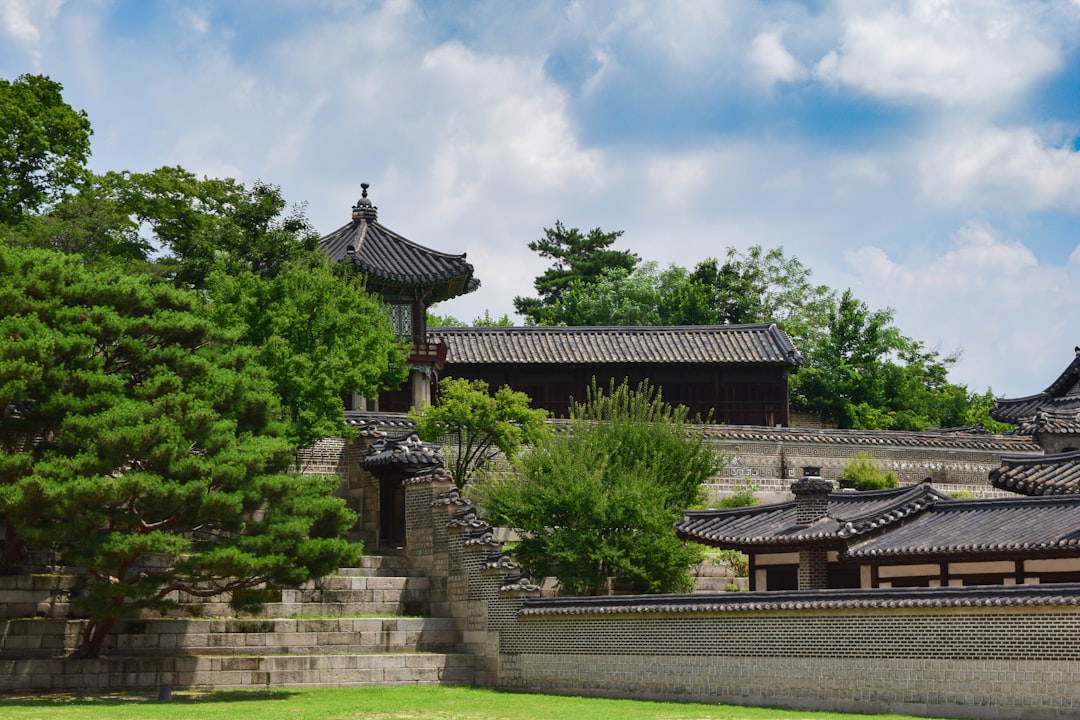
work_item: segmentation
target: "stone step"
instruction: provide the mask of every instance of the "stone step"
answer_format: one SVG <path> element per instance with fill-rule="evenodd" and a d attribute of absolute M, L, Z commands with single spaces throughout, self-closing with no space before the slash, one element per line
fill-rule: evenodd
<path fill-rule="evenodd" d="M 694 579 L 695 585 L 695 592 L 712 592 L 743 591 L 748 590 L 748 579 L 740 577 L 698 577 Z"/>

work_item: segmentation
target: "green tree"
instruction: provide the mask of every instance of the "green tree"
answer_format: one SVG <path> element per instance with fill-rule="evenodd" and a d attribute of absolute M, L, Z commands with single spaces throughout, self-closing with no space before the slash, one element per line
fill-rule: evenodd
<path fill-rule="evenodd" d="M 255 359 L 253 348 L 222 332 L 195 312 L 198 296 L 114 267 L 90 268 L 75 256 L 0 244 L 0 440 L 0 510 L 30 550 L 52 552 L 60 563 L 82 568 L 86 581 L 76 605 L 89 618 L 77 655 L 96 657 L 114 623 L 138 610 L 167 608 L 175 591 L 205 598 L 229 591 L 237 607 L 253 600 L 250 589 L 296 585 L 354 559 L 361 548 L 340 538 L 356 519 L 330 492 L 333 481 L 285 475 L 293 450 L 281 424 L 276 391 Z"/>
<path fill-rule="evenodd" d="M 16 224 L 24 217 L 64 197 L 83 175 L 90 152 L 91 126 L 84 112 L 75 110 L 63 101 L 61 84 L 41 75 L 23 75 L 12 81 L 0 79 L 0 226 Z"/>
<path fill-rule="evenodd" d="M 575 282 L 588 283 L 595 281 L 603 272 L 620 269 L 631 272 L 640 260 L 637 255 L 629 251 L 611 249 L 611 245 L 622 235 L 622 231 L 608 232 L 595 228 L 584 235 L 578 228 L 567 228 L 557 220 L 554 228 L 544 228 L 545 237 L 529 243 L 528 247 L 542 257 L 552 259 L 554 264 L 533 282 L 539 297 L 515 297 L 514 304 L 516 312 L 526 317 L 527 321 L 535 325 L 555 324 L 545 320 L 545 312 L 558 306 L 562 294 Z"/>
<path fill-rule="evenodd" d="M 684 509 L 697 506 L 703 499 L 702 483 L 721 469 L 723 458 L 701 437 L 688 432 L 685 408 L 666 405 L 657 390 L 644 383 L 632 390 L 625 383 L 604 393 L 594 382 L 584 403 L 575 403 L 570 409 L 570 427 L 516 458 L 513 473 L 495 478 L 479 486 L 478 498 L 494 523 L 510 526 L 521 536 L 514 553 L 535 576 L 555 575 L 565 591 L 575 594 L 597 592 L 610 576 L 618 576 L 644 592 L 686 592 L 693 587 L 688 567 L 702 559 L 700 546 L 679 542 L 672 528 Z"/>
<path fill-rule="evenodd" d="M 438 405 L 426 404 L 420 412 L 410 409 L 409 416 L 416 424 L 418 436 L 425 441 L 436 442 L 449 435 L 452 440 L 453 458 L 451 471 L 457 488 L 463 488 L 475 474 L 489 468 L 501 454 L 511 461 L 523 445 L 536 445 L 547 436 L 546 422 L 547 410 L 531 408 L 531 400 L 527 395 L 504 386 L 492 395 L 485 381 L 445 378 L 439 384 Z"/>
<path fill-rule="evenodd" d="M 362 278 L 353 273 L 337 271 L 323 254 L 311 253 L 281 267 L 273 277 L 265 277 L 248 270 L 230 274 L 221 268 L 208 277 L 205 311 L 217 325 L 238 327 L 239 339 L 257 349 L 256 356 L 277 388 L 289 438 L 297 449 L 306 447 L 327 436 L 349 436 L 350 432 L 344 421 L 343 396 L 357 392 L 374 397 L 381 389 L 399 387 L 407 375 L 408 344 L 395 337 L 390 319 L 379 301 L 367 293 Z"/>
<path fill-rule="evenodd" d="M 288 207 L 278 187 L 258 180 L 249 187 L 233 179 L 199 178 L 180 167 L 162 167 L 146 173 L 110 172 L 100 175 L 85 173 L 79 187 L 20 230 L 25 243 L 65 251 L 155 262 L 158 272 L 182 287 L 203 288 L 210 274 L 218 269 L 231 273 L 250 272 L 272 279 L 289 263 L 315 251 L 318 237 L 300 206 Z"/>
<path fill-rule="evenodd" d="M 947 381 L 948 367 L 956 361 L 955 356 L 944 357 L 915 340 L 905 336 L 893 324 L 893 310 L 871 310 L 848 290 L 830 304 L 822 330 L 804 349 L 806 363 L 791 379 L 792 404 L 817 410 L 836 420 L 842 428 L 922 430 L 937 426 L 947 427 L 967 424 L 977 396 Z"/>

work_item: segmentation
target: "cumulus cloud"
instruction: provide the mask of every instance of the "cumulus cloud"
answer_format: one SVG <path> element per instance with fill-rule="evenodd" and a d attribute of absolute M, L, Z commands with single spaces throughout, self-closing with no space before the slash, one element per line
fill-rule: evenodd
<path fill-rule="evenodd" d="M 751 43 L 750 56 L 751 61 L 758 70 L 759 77 L 765 85 L 770 87 L 776 83 L 784 83 L 797 81 L 803 79 L 807 73 L 805 68 L 788 51 L 784 45 L 782 31 L 776 30 L 771 30 L 758 34 Z"/>
<path fill-rule="evenodd" d="M 931 202 L 941 204 L 995 206 L 1007 207 L 1022 211 L 1059 208 L 1071 211 L 1080 210 L 1080 153 L 1064 142 L 1053 143 L 1030 127 L 1005 128 L 964 126 L 943 129 L 940 134 L 926 139 L 922 144 L 919 168 L 923 196 Z"/>
<path fill-rule="evenodd" d="M 1062 67 L 1069 37 L 1077 31 L 1080 20 L 1074 12 L 1053 12 L 1053 7 L 1035 8 L 1028 4 L 1004 2 L 954 3 L 943 0 L 911 0 L 899 6 L 893 3 L 848 3 L 839 48 L 829 51 L 816 65 L 816 74 L 825 81 L 847 86 L 876 97 L 899 102 L 931 101 L 948 106 L 962 106 L 968 109 L 998 109 L 1014 105 L 1035 82 Z"/>
<path fill-rule="evenodd" d="M 1080 315 L 1080 244 L 1064 267 L 1041 262 L 1025 244 L 1002 237 L 994 227 L 971 221 L 958 229 L 945 251 L 925 253 L 904 262 L 892 259 L 880 248 L 864 247 L 845 253 L 857 295 L 875 307 L 896 307 L 896 322 L 903 332 L 947 353 L 962 350 L 955 372 L 972 390 L 981 392 L 991 385 L 998 395 L 1018 396 L 1038 392 L 1053 380 L 1070 359 L 1068 352 L 1077 341 L 1075 322 Z M 1008 386 L 994 385 L 994 378 L 1008 377 Z M 1003 371 L 1003 362 L 1013 366 Z"/>

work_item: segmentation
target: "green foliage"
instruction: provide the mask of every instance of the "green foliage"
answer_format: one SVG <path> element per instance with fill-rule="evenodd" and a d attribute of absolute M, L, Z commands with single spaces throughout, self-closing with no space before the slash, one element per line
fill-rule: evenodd
<path fill-rule="evenodd" d="M 435 407 L 427 403 L 420 412 L 410 409 L 409 416 L 416 424 L 419 438 L 434 443 L 448 434 L 455 442 L 451 471 L 457 488 L 463 488 L 476 473 L 485 470 L 501 454 L 511 461 L 523 445 L 541 443 L 546 436 L 546 410 L 531 408 L 531 400 L 527 395 L 504 386 L 491 395 L 487 383 L 479 380 L 448 378 L 440 381 L 438 403 Z"/>
<path fill-rule="evenodd" d="M 453 316 L 435 314 L 429 309 L 427 313 L 427 327 L 510 327 L 514 325 L 508 314 L 504 314 L 500 317 L 495 318 L 491 316 L 490 311 L 485 310 L 484 315 L 475 317 L 471 323 L 467 323 Z"/>
<path fill-rule="evenodd" d="M 957 357 L 942 357 L 935 351 L 926 349 L 922 343 L 902 335 L 892 323 L 892 309 L 872 311 L 848 290 L 830 304 L 819 334 L 804 348 L 807 363 L 791 378 L 791 398 L 794 405 L 817 410 L 836 420 L 840 427 L 888 430 L 925 430 L 936 426 L 951 427 L 969 424 L 981 401 L 964 387 L 948 383 L 946 373 Z"/>
<path fill-rule="evenodd" d="M 492 479 L 479 487 L 479 499 L 495 523 L 515 527 L 521 538 L 515 554 L 536 576 L 556 575 L 564 591 L 575 594 L 596 592 L 610 576 L 618 576 L 645 592 L 686 592 L 693 587 L 687 568 L 701 559 L 701 548 L 678 540 L 672 528 L 684 508 L 698 506 L 703 498 L 702 483 L 720 469 L 723 460 L 701 437 L 688 434 L 685 407 L 674 408 L 663 402 L 658 392 L 644 383 L 632 391 L 625 383 L 603 393 L 594 382 L 584 403 L 575 403 L 570 410 L 570 428 L 517 457 L 512 474 Z"/>
<path fill-rule="evenodd" d="M 610 249 L 611 245 L 622 235 L 622 231 L 606 232 L 597 227 L 583 235 L 578 228 L 567 228 L 557 220 L 554 228 L 544 228 L 545 238 L 528 243 L 529 248 L 543 257 L 554 261 L 551 267 L 535 279 L 534 286 L 540 297 L 515 297 L 514 304 L 516 312 L 526 317 L 529 324 L 548 325 L 558 324 L 549 313 L 558 310 L 561 297 L 575 282 L 589 284 L 598 279 L 603 273 L 618 270 L 629 272 L 635 268 L 640 258 L 632 252 Z"/>
<path fill-rule="evenodd" d="M 289 437 L 295 447 L 306 447 L 326 436 L 349 436 L 344 421 L 342 396 L 356 392 L 375 396 L 380 389 L 399 386 L 405 380 L 408 346 L 394 336 L 392 325 L 380 302 L 366 292 L 361 278 L 352 273 L 337 273 L 323 254 L 312 253 L 282 266 L 273 277 L 264 277 L 249 271 L 230 273 L 218 270 L 208 278 L 205 311 L 218 325 L 235 327 L 240 340 L 258 349 L 256 356 L 277 387 Z"/>
<path fill-rule="evenodd" d="M 846 462 L 840 478 L 853 484 L 854 488 L 859 491 L 888 489 L 898 487 L 898 478 L 894 472 L 882 470 L 872 456 L 868 452 L 861 451 L 853 454 Z"/>
<path fill-rule="evenodd" d="M 761 501 L 756 494 L 758 488 L 750 483 L 748 481 L 744 486 L 735 492 L 720 499 L 718 507 L 722 509 L 726 509 L 757 506 Z"/>
<path fill-rule="evenodd" d="M 0 246 L 0 409 L 0 509 L 28 549 L 55 553 L 61 563 L 83 568 L 89 581 L 77 604 L 90 618 L 79 653 L 94 657 L 115 621 L 139 609 L 168 607 L 171 591 L 207 596 L 259 586 L 291 586 L 325 573 L 358 555 L 360 548 L 340 538 L 356 519 L 331 493 L 337 480 L 286 475 L 293 449 L 282 422 L 276 389 L 255 357 L 254 348 L 221 331 L 197 312 L 198 296 L 115 266 L 88 267 L 76 257 L 45 250 Z"/>
<path fill-rule="evenodd" d="M 738 550 L 732 549 L 709 549 L 706 554 L 706 559 L 715 563 L 722 563 L 728 566 L 737 577 L 747 577 L 749 573 L 749 560 L 747 556 Z"/>
<path fill-rule="evenodd" d="M 0 78 L 0 226 L 17 224 L 23 218 L 64 197 L 83 175 L 90 152 L 91 127 L 84 111 L 76 111 L 63 101 L 61 84 L 39 75 L 23 75 L 11 82 Z"/>
<path fill-rule="evenodd" d="M 946 375 L 956 356 L 945 356 L 904 335 L 893 325 L 893 310 L 872 310 L 846 290 L 839 296 L 828 287 L 811 283 L 811 271 L 780 248 L 766 249 L 755 245 L 743 252 L 729 246 L 723 260 L 708 257 L 691 270 L 675 265 L 661 270 L 655 262 L 613 262 L 589 267 L 589 272 L 576 272 L 573 260 L 586 253 L 572 242 L 551 242 L 541 254 L 557 262 L 536 281 L 538 290 L 545 288 L 541 298 L 516 298 L 516 306 L 533 324 L 598 326 L 707 325 L 773 322 L 790 335 L 805 357 L 805 365 L 790 377 L 790 393 L 792 405 L 821 413 L 844 428 L 912 430 L 982 424 L 993 432 L 1006 428 L 988 417 L 994 398 L 969 392 L 966 387 L 949 383 Z M 558 225 L 547 233 L 557 241 L 570 232 Z M 609 246 L 618 234 L 601 235 Z"/>

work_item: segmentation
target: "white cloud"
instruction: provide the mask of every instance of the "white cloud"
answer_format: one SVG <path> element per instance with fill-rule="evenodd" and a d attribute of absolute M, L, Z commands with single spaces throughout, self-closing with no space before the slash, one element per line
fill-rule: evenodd
<path fill-rule="evenodd" d="M 1000 1 L 972 3 L 956 3 L 945 0 L 909 0 L 898 7 L 896 3 L 848 2 L 845 6 L 850 13 L 844 23 L 840 47 L 827 53 L 816 66 L 817 75 L 826 81 L 841 84 L 880 98 L 902 102 L 931 100 L 944 105 L 984 111 L 1014 105 L 1035 82 L 1062 67 L 1068 38 L 1077 32 L 1079 19 L 1075 13 L 1054 12 L 1052 7 Z"/>
<path fill-rule="evenodd" d="M 785 83 L 797 81 L 803 79 L 807 74 L 806 70 L 788 51 L 783 43 L 783 33 L 779 30 L 771 30 L 758 34 L 751 43 L 750 60 L 757 69 L 762 82 L 769 87 L 777 83 Z"/>
<path fill-rule="evenodd" d="M 65 0 L 0 0 L 0 35 L 9 37 L 29 50 L 35 66 L 40 62 L 41 54 L 39 47 L 44 29 L 56 18 Z"/>
<path fill-rule="evenodd" d="M 1080 340 L 1075 325 L 1080 315 L 1080 244 L 1064 267 L 1040 263 L 1032 251 L 1020 242 L 1005 239 L 991 226 L 972 222 L 957 230 L 949 247 L 942 252 L 925 254 L 901 264 L 876 247 L 863 247 L 845 254 L 857 296 L 873 307 L 897 307 L 896 324 L 903 332 L 947 353 L 963 350 L 954 374 L 972 390 L 981 392 L 991 385 L 997 395 L 1020 396 L 1038 392 L 1051 382 L 1070 360 L 1069 351 Z M 999 382 L 1002 377 L 1009 378 L 1005 387 Z"/>
<path fill-rule="evenodd" d="M 919 167 L 923 196 L 932 203 L 966 206 L 996 206 L 1027 210 L 1057 208 L 1074 211 L 1080 210 L 1080 153 L 1067 146 L 1052 144 L 1030 127 L 1004 128 L 966 126 L 943 129 L 939 135 L 924 139 Z"/>

